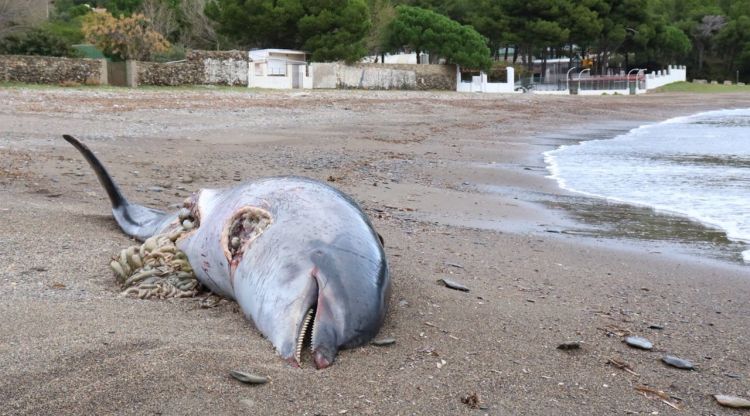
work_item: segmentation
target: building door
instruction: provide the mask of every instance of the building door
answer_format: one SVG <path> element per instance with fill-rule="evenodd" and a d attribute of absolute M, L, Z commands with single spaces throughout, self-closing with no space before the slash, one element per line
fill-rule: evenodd
<path fill-rule="evenodd" d="M 301 65 L 293 65 L 292 68 L 292 88 L 296 89 L 301 88 L 301 78 L 300 80 Z"/>

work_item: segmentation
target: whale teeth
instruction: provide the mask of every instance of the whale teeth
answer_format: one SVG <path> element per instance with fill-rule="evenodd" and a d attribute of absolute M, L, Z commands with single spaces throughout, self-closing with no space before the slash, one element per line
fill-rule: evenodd
<path fill-rule="evenodd" d="M 317 323 L 317 319 L 315 320 L 314 320 L 312 325 L 312 329 L 310 333 L 310 341 L 311 339 L 310 345 L 310 349 L 314 354 L 314 345 L 313 341 L 315 340 L 316 330 Z"/>
<path fill-rule="evenodd" d="M 304 341 L 307 334 L 307 330 L 312 319 L 314 310 L 310 308 L 307 313 L 302 324 L 298 338 L 295 353 L 295 359 L 301 367 L 301 357 Z"/>

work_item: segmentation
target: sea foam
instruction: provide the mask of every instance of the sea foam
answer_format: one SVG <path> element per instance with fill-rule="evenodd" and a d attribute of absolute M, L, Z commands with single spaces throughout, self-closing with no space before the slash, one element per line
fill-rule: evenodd
<path fill-rule="evenodd" d="M 566 190 L 619 202 L 650 207 L 658 211 L 686 216 L 712 227 L 723 229 L 730 239 L 750 243 L 750 109 L 713 111 L 675 118 L 659 123 L 642 126 L 611 139 L 583 141 L 576 145 L 562 146 L 543 155 L 553 179 Z M 743 260 L 750 264 L 750 250 L 743 252 Z"/>

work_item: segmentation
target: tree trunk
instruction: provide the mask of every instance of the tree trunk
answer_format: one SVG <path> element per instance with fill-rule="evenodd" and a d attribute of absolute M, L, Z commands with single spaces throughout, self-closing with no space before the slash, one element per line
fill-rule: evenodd
<path fill-rule="evenodd" d="M 513 61 L 511 62 L 514 64 L 516 63 L 518 56 L 518 45 L 514 45 Z"/>
<path fill-rule="evenodd" d="M 416 51 L 416 63 L 419 64 L 421 63 L 420 54 L 421 56 L 421 52 L 418 48 Z"/>
<path fill-rule="evenodd" d="M 573 66 L 573 44 L 572 41 L 569 45 L 569 65 L 568 69 L 572 68 Z"/>

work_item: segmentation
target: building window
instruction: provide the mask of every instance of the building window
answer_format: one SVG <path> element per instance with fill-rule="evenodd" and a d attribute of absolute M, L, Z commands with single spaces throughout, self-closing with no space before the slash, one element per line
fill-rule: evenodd
<path fill-rule="evenodd" d="M 267 61 L 268 69 L 268 76 L 286 76 L 286 60 L 278 59 L 270 59 Z"/>

